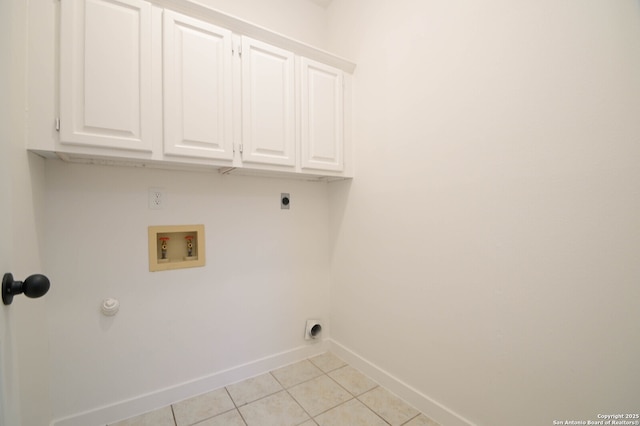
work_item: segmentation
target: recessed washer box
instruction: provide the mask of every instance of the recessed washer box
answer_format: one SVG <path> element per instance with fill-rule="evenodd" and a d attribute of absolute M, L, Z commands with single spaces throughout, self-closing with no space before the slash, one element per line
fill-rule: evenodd
<path fill-rule="evenodd" d="M 149 246 L 149 271 L 159 271 L 195 267 L 200 267 L 205 265 L 205 246 L 204 225 L 173 225 L 169 226 L 149 226 L 148 230 Z"/>

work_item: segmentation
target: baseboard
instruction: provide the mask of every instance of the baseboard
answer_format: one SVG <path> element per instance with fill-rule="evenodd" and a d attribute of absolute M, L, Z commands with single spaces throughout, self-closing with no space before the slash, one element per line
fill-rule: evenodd
<path fill-rule="evenodd" d="M 371 378 L 382 386 L 408 403 L 418 410 L 439 423 L 443 426 L 475 426 L 473 423 L 441 404 L 407 384 L 392 375 L 354 352 L 335 340 L 328 339 L 328 349 L 350 365 Z"/>
<path fill-rule="evenodd" d="M 217 372 L 213 374 L 133 398 L 52 421 L 50 426 L 102 426 L 113 423 L 164 407 L 176 402 L 214 390 L 224 386 L 256 376 L 278 368 L 322 353 L 328 350 L 330 344 L 326 341 L 320 342 L 299 347 Z"/>

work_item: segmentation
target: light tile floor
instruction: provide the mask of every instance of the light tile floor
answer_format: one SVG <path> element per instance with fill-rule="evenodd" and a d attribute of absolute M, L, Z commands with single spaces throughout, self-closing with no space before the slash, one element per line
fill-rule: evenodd
<path fill-rule="evenodd" d="M 115 426 L 331 426 L 440 426 L 328 351 L 323 354 L 217 390 L 185 400 L 146 414 L 110 425 Z"/>

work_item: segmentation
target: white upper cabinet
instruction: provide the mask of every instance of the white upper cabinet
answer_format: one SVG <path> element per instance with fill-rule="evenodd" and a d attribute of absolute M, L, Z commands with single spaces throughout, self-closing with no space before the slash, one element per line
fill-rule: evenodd
<path fill-rule="evenodd" d="M 244 36 L 242 36 L 242 150 L 242 161 L 273 165 L 296 166 L 295 145 L 296 135 L 295 96 L 295 78 L 294 53 Z"/>
<path fill-rule="evenodd" d="M 54 153 L 65 160 L 178 167 L 218 168 L 222 173 L 280 173 L 322 179 L 352 177 L 353 169 L 350 147 L 350 99 L 351 75 L 355 65 L 343 59 L 188 0 L 63 0 L 60 4 L 60 94 L 59 138 L 29 142 L 29 148 L 44 155 Z"/>
<path fill-rule="evenodd" d="M 61 85 L 60 90 L 61 104 L 60 143 L 150 152 L 152 148 L 151 137 L 152 116 L 151 81 L 152 74 L 151 59 L 151 7 L 149 3 L 137 0 L 76 0 L 62 2 L 61 19 Z"/>
<path fill-rule="evenodd" d="M 301 168 L 308 169 L 342 171 L 344 159 L 344 83 L 343 72 L 336 68 L 305 58 L 301 58 Z"/>
<path fill-rule="evenodd" d="M 232 75 L 232 32 L 226 29 L 170 11 L 165 10 L 163 24 L 164 153 L 174 155 L 229 160 L 233 160 Z"/>

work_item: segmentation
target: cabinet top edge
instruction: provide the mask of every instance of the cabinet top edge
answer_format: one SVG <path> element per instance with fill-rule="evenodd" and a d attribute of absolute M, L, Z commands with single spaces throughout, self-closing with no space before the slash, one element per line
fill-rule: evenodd
<path fill-rule="evenodd" d="M 211 23 L 223 26 L 237 33 L 261 40 L 293 52 L 330 65 L 352 74 L 357 66 L 354 62 L 308 44 L 301 42 L 279 33 L 220 11 L 193 0 L 149 0 L 150 3 L 159 7 L 166 8 L 195 18 L 204 19 Z"/>

